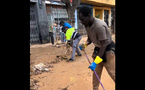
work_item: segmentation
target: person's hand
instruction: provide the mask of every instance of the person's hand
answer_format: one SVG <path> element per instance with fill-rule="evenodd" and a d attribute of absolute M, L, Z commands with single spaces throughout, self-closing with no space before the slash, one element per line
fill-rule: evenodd
<path fill-rule="evenodd" d="M 88 67 L 93 71 L 94 71 L 97 66 L 98 65 L 94 62 Z"/>
<path fill-rule="evenodd" d="M 89 67 L 92 71 L 94 71 L 97 65 L 103 61 L 103 59 L 98 56 L 97 55 L 94 61 Z"/>
<path fill-rule="evenodd" d="M 70 40 L 68 40 L 67 43 L 67 45 L 70 45 Z"/>
<path fill-rule="evenodd" d="M 69 49 L 70 45 L 70 41 L 69 39 L 66 43 L 66 45 Z"/>
<path fill-rule="evenodd" d="M 79 46 L 80 50 L 84 51 L 87 46 L 87 44 L 85 42 L 84 44 L 80 44 Z"/>

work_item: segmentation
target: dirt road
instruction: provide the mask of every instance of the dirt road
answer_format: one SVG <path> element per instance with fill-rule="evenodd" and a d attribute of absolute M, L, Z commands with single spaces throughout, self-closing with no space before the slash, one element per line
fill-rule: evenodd
<path fill-rule="evenodd" d="M 37 80 L 38 90 L 61 90 L 69 85 L 71 85 L 66 89 L 69 90 L 93 90 L 92 87 L 92 76 L 93 72 L 89 69 L 88 68 L 89 64 L 83 52 L 81 50 L 82 55 L 81 57 L 77 56 L 76 57 L 75 61 L 71 62 L 66 62 L 66 60 L 62 60 L 62 61 L 55 63 L 50 64 L 53 65 L 53 68 L 48 68 L 51 70 L 48 72 L 44 72 L 40 74 L 36 75 L 30 75 L 30 78 Z M 51 61 L 55 61 L 57 55 L 59 55 L 63 54 L 63 47 L 58 48 L 56 47 L 52 47 L 51 43 L 47 43 L 49 44 L 37 45 L 32 45 L 30 48 L 31 55 L 30 56 L 30 62 L 32 62 L 31 66 L 33 66 L 40 63 L 50 63 Z M 103 68 L 103 70 L 101 80 L 106 90 L 115 90 L 115 84 L 108 74 L 105 68 Z M 94 45 L 92 44 L 86 48 L 87 55 L 88 55 L 90 60 L 92 61 L 91 54 L 92 56 Z M 83 38 L 80 43 L 86 40 L 88 38 L 84 37 Z M 103 90 L 101 86 L 99 86 L 99 90 Z M 70 55 L 66 57 L 70 58 Z M 113 40 L 115 40 L 114 38 Z"/>

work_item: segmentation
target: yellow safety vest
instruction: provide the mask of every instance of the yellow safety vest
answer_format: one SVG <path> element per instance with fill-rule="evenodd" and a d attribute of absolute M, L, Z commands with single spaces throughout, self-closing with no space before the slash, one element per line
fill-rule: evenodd
<path fill-rule="evenodd" d="M 72 35 L 75 30 L 74 28 L 69 28 L 66 32 L 66 40 L 70 40 L 72 36 Z"/>

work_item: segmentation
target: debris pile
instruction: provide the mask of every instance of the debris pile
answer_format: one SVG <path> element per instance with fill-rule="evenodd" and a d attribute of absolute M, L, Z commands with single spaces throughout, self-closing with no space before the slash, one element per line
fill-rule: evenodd
<path fill-rule="evenodd" d="M 70 84 L 64 88 L 57 88 L 60 90 L 68 90 L 68 87 L 73 84 Z"/>
<path fill-rule="evenodd" d="M 38 90 L 38 86 L 37 83 L 40 82 L 36 80 L 31 78 L 30 81 L 30 90 Z"/>
<path fill-rule="evenodd" d="M 60 45 L 65 43 L 57 43 L 54 45 L 58 48 L 59 48 L 62 46 Z"/>
<path fill-rule="evenodd" d="M 35 75 L 43 73 L 41 72 L 46 72 L 51 71 L 47 68 L 53 68 L 53 65 L 47 64 L 45 65 L 42 63 L 32 66 L 30 66 L 30 75 L 34 74 Z"/>
<path fill-rule="evenodd" d="M 63 60 L 64 58 L 64 60 L 68 59 L 66 55 L 59 55 L 57 56 L 56 57 L 56 62 L 59 62 Z"/>
<path fill-rule="evenodd" d="M 55 64 L 64 60 L 67 60 L 68 59 L 66 55 L 57 55 L 55 60 L 53 61 L 48 62 L 51 64 Z"/>

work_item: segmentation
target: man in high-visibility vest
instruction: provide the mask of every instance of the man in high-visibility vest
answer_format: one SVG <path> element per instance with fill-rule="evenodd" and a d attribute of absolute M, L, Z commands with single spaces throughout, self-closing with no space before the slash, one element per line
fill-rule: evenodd
<path fill-rule="evenodd" d="M 71 58 L 67 61 L 74 61 L 75 57 L 75 53 L 76 51 L 78 56 L 82 56 L 82 55 L 79 50 L 78 47 L 78 45 L 82 37 L 81 36 L 78 32 L 76 32 L 74 28 L 69 24 L 68 23 L 64 23 L 62 24 L 63 21 L 61 21 L 60 24 L 61 25 L 63 26 L 62 30 L 65 34 L 66 36 L 66 40 L 68 45 L 72 46 L 72 53 Z"/>

